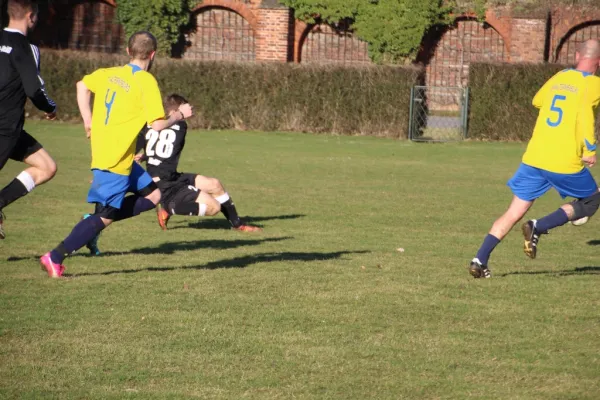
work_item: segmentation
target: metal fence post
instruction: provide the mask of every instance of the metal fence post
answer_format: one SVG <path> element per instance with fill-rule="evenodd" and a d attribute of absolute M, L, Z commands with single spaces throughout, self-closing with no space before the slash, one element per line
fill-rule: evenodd
<path fill-rule="evenodd" d="M 465 96 L 463 108 L 463 137 L 465 140 L 468 136 L 468 118 L 469 102 L 470 88 L 466 87 L 464 95 Z"/>
<path fill-rule="evenodd" d="M 412 87 L 411 88 L 410 97 L 409 112 L 409 116 L 408 135 L 408 139 L 412 141 L 413 124 L 414 114 L 413 116 L 414 109 L 413 111 L 414 98 L 414 94 L 415 90 L 414 86 Z"/>

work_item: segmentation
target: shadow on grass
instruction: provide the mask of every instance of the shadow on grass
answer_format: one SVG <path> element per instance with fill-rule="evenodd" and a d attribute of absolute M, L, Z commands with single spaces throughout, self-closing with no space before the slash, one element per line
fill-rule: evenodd
<path fill-rule="evenodd" d="M 600 245 L 600 240 L 591 240 L 587 242 L 587 244 L 592 246 L 596 246 Z"/>
<path fill-rule="evenodd" d="M 131 254 L 140 254 L 144 255 L 163 254 L 171 255 L 177 252 L 202 249 L 211 249 L 224 250 L 247 246 L 256 246 L 265 243 L 270 243 L 293 239 L 293 237 L 280 237 L 276 238 L 254 239 L 224 240 L 211 240 L 172 242 L 163 243 L 156 247 L 148 247 L 138 248 L 122 252 L 114 252 L 110 251 L 104 252 L 99 256 L 91 256 L 84 247 L 77 253 L 70 256 L 72 257 L 102 257 L 117 256 Z M 27 257 L 9 257 L 6 261 L 13 262 L 39 258 L 39 256 L 31 256 Z"/>
<path fill-rule="evenodd" d="M 169 230 L 189 228 L 198 229 L 230 229 L 231 227 L 230 223 L 225 218 L 214 218 L 210 219 L 195 220 L 186 224 L 182 224 L 169 227 Z M 241 218 L 245 223 L 254 226 L 263 227 L 260 222 L 272 220 L 287 220 L 305 217 L 307 215 L 301 214 L 290 214 L 288 215 L 264 216 L 248 216 Z"/>
<path fill-rule="evenodd" d="M 499 277 L 504 277 L 518 275 L 537 275 L 560 276 L 565 276 L 588 275 L 600 275 L 600 266 L 586 266 L 584 267 L 579 267 L 572 270 L 552 271 L 547 270 L 539 271 L 518 271 L 495 275 Z"/>
<path fill-rule="evenodd" d="M 370 252 L 363 249 L 363 251 L 343 251 L 326 253 L 304 252 L 263 253 L 238 257 L 210 262 L 202 265 L 190 266 L 168 267 L 151 267 L 136 269 L 117 270 L 93 273 L 70 274 L 66 272 L 63 276 L 69 278 L 74 278 L 88 276 L 97 276 L 119 274 L 126 274 L 142 272 L 166 272 L 178 270 L 207 270 L 237 268 L 245 268 L 251 265 L 259 263 L 282 262 L 288 261 L 292 262 L 297 261 L 309 262 L 314 261 L 325 261 L 338 259 L 345 255 L 354 254 L 364 254 Z"/>

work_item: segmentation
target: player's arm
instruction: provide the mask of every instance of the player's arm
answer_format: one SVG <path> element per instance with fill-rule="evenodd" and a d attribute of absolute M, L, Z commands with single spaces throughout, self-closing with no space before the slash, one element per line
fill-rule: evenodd
<path fill-rule="evenodd" d="M 143 101 L 146 114 L 146 120 L 152 129 L 159 132 L 186 118 L 189 118 L 192 114 L 192 106 L 188 104 L 181 105 L 179 111 L 174 113 L 166 119 L 161 96 L 157 83 L 153 76 L 148 73 L 144 82 Z"/>
<path fill-rule="evenodd" d="M 77 82 L 76 86 L 77 90 L 77 101 L 79 110 L 84 123 L 84 127 L 86 132 L 86 136 L 90 139 L 91 135 L 92 111 L 91 106 L 91 90 L 87 86 L 83 80 Z"/>
<path fill-rule="evenodd" d="M 597 107 L 600 102 L 600 88 L 597 84 L 590 87 L 586 88 L 583 101 L 577 117 L 577 127 L 583 140 L 583 155 L 582 160 L 590 167 L 596 163 L 596 157 L 597 143 L 595 131 L 595 112 Z"/>
<path fill-rule="evenodd" d="M 43 80 L 39 74 L 38 69 L 38 64 L 36 60 L 33 47 L 28 43 L 27 39 L 23 37 L 15 45 L 10 53 L 12 62 L 15 68 L 19 73 L 26 95 L 29 97 L 36 108 L 49 114 L 54 114 L 56 111 L 56 104 L 46 94 Z"/>

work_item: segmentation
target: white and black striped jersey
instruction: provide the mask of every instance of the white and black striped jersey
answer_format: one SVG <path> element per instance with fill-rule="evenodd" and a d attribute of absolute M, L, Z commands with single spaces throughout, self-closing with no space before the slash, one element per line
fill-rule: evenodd
<path fill-rule="evenodd" d="M 139 134 L 136 146 L 136 153 L 144 148 L 145 155 L 144 159 L 147 163 L 147 171 L 153 177 L 158 177 L 163 181 L 172 181 L 177 179 L 180 175 L 177 171 L 179 161 L 181 153 L 185 145 L 185 140 L 187 132 L 187 122 L 181 121 L 159 132 L 148 127 L 144 127 Z"/>
<path fill-rule="evenodd" d="M 19 135 L 24 125 L 24 107 L 28 96 L 38 109 L 50 113 L 56 111 L 56 105 L 46 94 L 44 82 L 40 75 L 40 53 L 38 47 L 31 44 L 24 34 L 16 30 L 6 28 L 0 32 L 0 135 Z"/>

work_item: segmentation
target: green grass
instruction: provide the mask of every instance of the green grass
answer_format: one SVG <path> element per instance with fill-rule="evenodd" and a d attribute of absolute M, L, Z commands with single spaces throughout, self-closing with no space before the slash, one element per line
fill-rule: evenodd
<path fill-rule="evenodd" d="M 533 262 L 522 255 L 520 234 L 512 232 L 492 257 L 493 280 L 473 280 L 465 270 L 494 219 L 502 213 L 511 198 L 505 183 L 519 164 L 524 144 L 480 143 L 420 144 L 364 137 L 338 137 L 272 133 L 190 132 L 180 169 L 221 178 L 244 216 L 265 228 L 262 234 L 245 234 L 228 230 L 222 217 L 200 219 L 173 217 L 170 232 L 159 231 L 153 212 L 113 226 L 103 233 L 100 243 L 106 255 L 92 259 L 83 252 L 66 260 L 68 279 L 51 280 L 38 268 L 37 257 L 60 242 L 89 207 L 85 201 L 90 176 L 88 143 L 80 126 L 42 123 L 27 126 L 55 157 L 60 169 L 53 181 L 6 209 L 8 238 L 0 244 L 0 398 L 127 399 L 469 399 L 597 399 L 600 395 L 600 290 L 600 269 L 598 220 L 577 229 L 569 225 L 541 239 L 539 258 Z M 538 202 L 530 213 L 539 218 L 562 203 L 553 192 Z M 20 164 L 10 163 L 0 174 L 3 186 L 23 168 Z"/>

